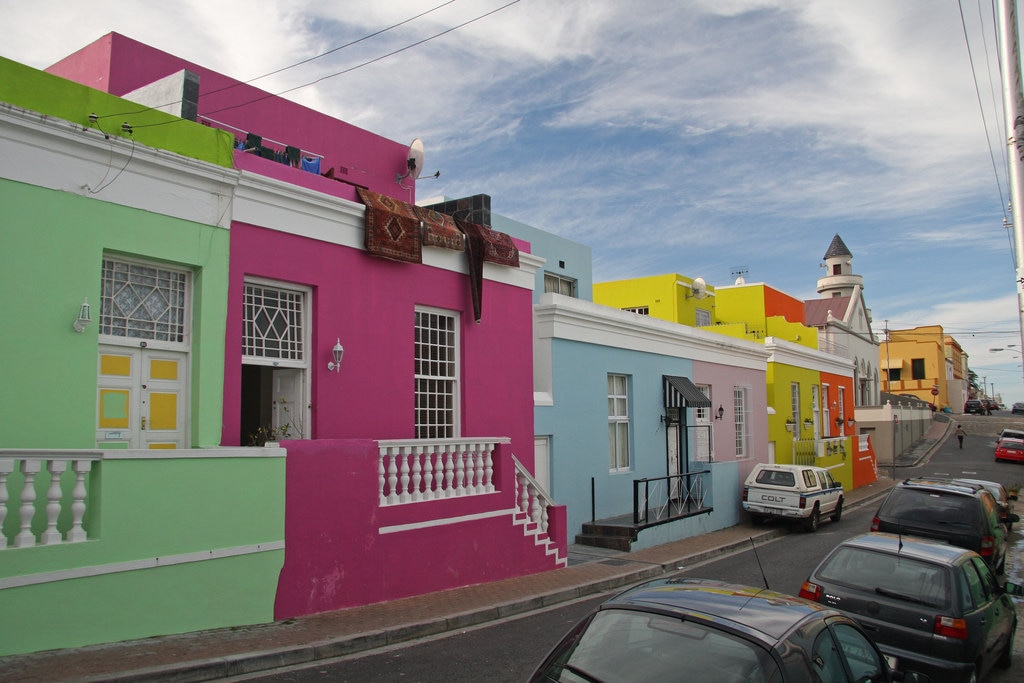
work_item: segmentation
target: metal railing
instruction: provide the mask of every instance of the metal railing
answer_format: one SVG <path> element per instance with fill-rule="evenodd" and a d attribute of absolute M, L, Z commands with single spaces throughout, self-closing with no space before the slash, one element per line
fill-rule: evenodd
<path fill-rule="evenodd" d="M 634 480 L 633 522 L 635 526 L 651 526 L 707 512 L 711 512 L 713 508 L 706 505 L 706 499 L 710 490 L 710 470 L 702 470 L 683 474 Z"/>

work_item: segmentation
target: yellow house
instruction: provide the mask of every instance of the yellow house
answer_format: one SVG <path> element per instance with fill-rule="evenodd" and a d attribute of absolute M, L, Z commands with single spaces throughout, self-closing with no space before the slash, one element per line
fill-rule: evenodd
<path fill-rule="evenodd" d="M 887 330 L 887 339 L 879 346 L 880 366 L 883 370 L 882 391 L 894 394 L 908 394 L 935 405 L 937 410 L 947 407 L 958 413 L 962 411 L 964 394 L 962 386 L 967 380 L 962 368 L 965 363 L 962 351 L 954 339 L 945 335 L 941 325 L 931 325 L 899 330 Z"/>
<path fill-rule="evenodd" d="M 704 327 L 712 324 L 716 320 L 715 309 L 716 301 L 715 288 L 708 285 L 700 278 L 689 278 L 675 273 L 593 284 L 593 299 L 596 303 L 668 321 L 695 327 Z"/>

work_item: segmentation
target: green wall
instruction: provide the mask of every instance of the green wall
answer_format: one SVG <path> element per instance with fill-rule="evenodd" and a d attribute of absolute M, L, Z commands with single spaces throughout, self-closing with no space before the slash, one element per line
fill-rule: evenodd
<path fill-rule="evenodd" d="M 166 457 L 154 459 L 112 459 L 95 464 L 90 491 L 89 540 L 81 543 L 1 550 L 0 580 L 86 568 L 99 568 L 98 575 L 79 578 L 61 578 L 34 585 L 0 588 L 0 656 L 166 634 L 272 621 L 278 578 L 285 557 L 282 549 L 156 567 L 155 558 L 172 559 L 178 554 L 215 552 L 222 549 L 284 541 L 285 458 L 282 451 L 259 450 L 260 457 Z M 112 573 L 105 572 L 115 563 L 134 563 L 139 566 Z"/>
<path fill-rule="evenodd" d="M 32 68 L 0 56 L 0 101 L 74 123 L 83 128 L 90 128 L 106 134 L 127 137 L 120 127 L 126 122 L 133 126 L 131 137 L 140 143 L 229 168 L 233 167 L 233 137 L 230 133 L 145 107 L 141 105 Z M 106 117 L 93 122 L 88 118 L 91 113 Z"/>
<path fill-rule="evenodd" d="M 229 231 L 70 194 L 0 179 L 0 235 L 0 285 L 5 293 L 6 332 L 0 336 L 0 354 L 5 360 L 5 383 L 0 395 L 0 448 L 94 448 L 95 442 L 99 306 L 102 258 L 105 252 L 153 260 L 191 269 L 194 274 L 190 404 L 191 447 L 209 447 L 219 445 L 221 432 Z M 94 321 L 83 333 L 74 333 L 71 324 L 84 297 L 92 304 Z"/>

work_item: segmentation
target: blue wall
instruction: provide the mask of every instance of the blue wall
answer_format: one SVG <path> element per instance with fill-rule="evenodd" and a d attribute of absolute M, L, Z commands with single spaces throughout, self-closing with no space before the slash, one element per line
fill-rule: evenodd
<path fill-rule="evenodd" d="M 544 271 L 577 280 L 577 298 L 592 302 L 592 252 L 590 247 L 555 235 L 497 214 L 491 213 L 492 228 L 531 243 L 531 252 L 547 260 L 543 268 L 537 271 L 534 292 L 534 304 L 544 292 Z"/>

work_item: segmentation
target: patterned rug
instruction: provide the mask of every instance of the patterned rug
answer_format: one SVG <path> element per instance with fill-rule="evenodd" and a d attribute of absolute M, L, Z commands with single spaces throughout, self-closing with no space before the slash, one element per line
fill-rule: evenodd
<path fill-rule="evenodd" d="M 360 197 L 366 206 L 365 219 L 365 249 L 371 254 L 398 261 L 417 263 L 422 263 L 422 246 L 420 230 L 420 220 L 415 211 L 413 206 L 390 197 L 361 188 L 357 188 Z"/>
<path fill-rule="evenodd" d="M 483 262 L 487 261 L 515 267 L 519 267 L 519 253 L 511 238 L 506 234 L 495 231 L 487 227 L 456 218 L 455 222 L 457 226 L 466 236 L 466 249 L 469 260 L 469 274 L 475 321 L 480 322 L 482 315 L 482 302 Z"/>
<path fill-rule="evenodd" d="M 460 251 L 465 251 L 465 238 L 463 234 L 457 227 L 452 217 L 428 208 L 413 206 L 415 211 L 424 224 L 423 237 L 423 245 L 440 247 Z"/>

